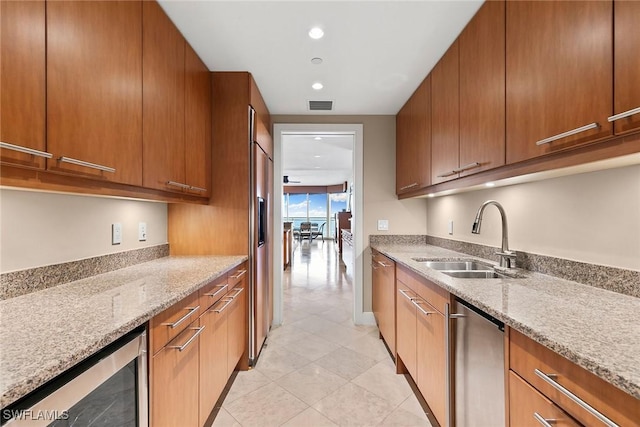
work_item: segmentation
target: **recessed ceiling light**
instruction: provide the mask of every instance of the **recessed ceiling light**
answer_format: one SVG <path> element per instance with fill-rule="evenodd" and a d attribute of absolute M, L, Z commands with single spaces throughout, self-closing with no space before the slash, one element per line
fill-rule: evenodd
<path fill-rule="evenodd" d="M 318 136 L 313 139 L 315 140 L 322 140 L 322 138 Z"/>
<path fill-rule="evenodd" d="M 322 156 L 320 155 L 314 155 L 314 158 L 319 158 Z"/>
<path fill-rule="evenodd" d="M 315 65 L 320 65 L 323 61 L 323 59 L 318 57 L 315 57 L 311 59 L 311 63 Z"/>
<path fill-rule="evenodd" d="M 323 84 L 319 82 L 317 82 L 313 84 L 312 87 L 315 90 L 321 90 L 323 88 Z"/>
<path fill-rule="evenodd" d="M 321 28 L 317 27 L 315 27 L 311 29 L 308 34 L 313 39 L 319 39 L 323 37 L 324 36 L 324 32 Z"/>
<path fill-rule="evenodd" d="M 496 184 L 492 182 L 489 182 L 485 183 L 485 186 L 488 187 L 494 187 L 495 185 Z"/>

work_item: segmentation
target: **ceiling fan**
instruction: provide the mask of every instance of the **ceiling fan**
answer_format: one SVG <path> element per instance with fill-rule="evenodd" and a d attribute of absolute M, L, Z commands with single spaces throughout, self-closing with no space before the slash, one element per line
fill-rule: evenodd
<path fill-rule="evenodd" d="M 301 183 L 301 181 L 290 180 L 289 178 L 290 177 L 286 175 L 284 176 L 283 177 L 283 182 L 284 184 L 295 183 Z"/>

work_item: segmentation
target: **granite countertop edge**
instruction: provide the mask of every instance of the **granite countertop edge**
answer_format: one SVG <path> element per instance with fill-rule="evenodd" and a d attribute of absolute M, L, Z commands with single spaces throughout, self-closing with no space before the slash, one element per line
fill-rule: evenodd
<path fill-rule="evenodd" d="M 372 243 L 371 248 L 379 252 L 458 297 L 466 301 L 502 321 L 507 325 L 566 358 L 602 379 L 635 397 L 640 399 L 640 382 L 634 373 L 632 377 L 619 373 L 618 365 L 614 360 L 604 365 L 602 360 L 598 360 L 576 349 L 572 345 L 555 339 L 536 327 L 491 306 L 481 296 L 459 286 L 465 283 L 478 282 L 478 279 L 458 279 L 450 277 L 427 267 L 421 267 L 418 262 L 412 261 L 412 258 L 423 257 L 443 260 L 460 258 L 477 260 L 495 265 L 495 262 L 431 245 L 425 244 L 398 244 Z M 566 285 L 592 288 L 594 293 L 604 292 L 619 295 L 620 300 L 638 299 L 634 297 L 603 290 L 563 279 L 518 269 L 518 278 L 510 279 L 521 286 L 526 287 L 537 282 L 542 282 L 556 286 Z M 509 277 L 505 281 L 510 281 Z"/>
<path fill-rule="evenodd" d="M 96 338 L 84 341 L 81 345 L 75 346 L 70 352 L 70 357 L 54 360 L 47 364 L 41 365 L 41 368 L 22 377 L 17 381 L 2 384 L 2 390 L 0 396 L 0 407 L 5 408 L 66 371 L 133 330 L 149 321 L 154 316 L 183 299 L 242 263 L 248 260 L 248 256 L 244 255 L 228 256 L 212 256 L 195 256 L 191 257 L 175 256 L 166 257 L 68 283 L 59 286 L 72 289 L 90 283 L 94 280 L 103 282 L 112 276 L 120 276 L 128 271 L 134 274 L 141 268 L 153 268 L 155 264 L 187 260 L 184 267 L 178 267 L 172 271 L 174 273 L 182 268 L 186 271 L 193 265 L 210 262 L 215 264 L 211 271 L 201 275 L 199 279 L 169 291 L 166 297 L 149 305 L 143 313 L 127 319 L 112 329 Z M 56 288 L 50 288 L 15 298 L 27 298 L 31 302 L 39 298 L 43 299 Z M 6 366 L 8 362 L 2 356 L 2 371 L 20 367 Z M 96 294 L 104 292 L 104 288 L 96 287 Z M 7 331 L 5 325 L 0 325 L 0 333 Z M 11 299 L 0 302 L 0 306 Z M 46 304 L 52 304 L 51 300 L 47 300 Z M 68 334 L 73 336 L 73 331 Z"/>

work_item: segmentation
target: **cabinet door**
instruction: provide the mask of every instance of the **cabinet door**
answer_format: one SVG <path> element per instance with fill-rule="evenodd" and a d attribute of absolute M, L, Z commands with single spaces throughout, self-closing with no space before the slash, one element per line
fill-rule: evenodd
<path fill-rule="evenodd" d="M 416 342 L 417 362 L 417 373 L 416 382 L 418 387 L 440 425 L 446 426 L 446 391 L 445 358 L 446 354 L 445 343 L 445 324 L 444 316 L 436 311 L 432 306 L 422 300 L 417 300 L 421 309 L 417 310 Z"/>
<path fill-rule="evenodd" d="M 577 422 L 549 400 L 528 384 L 512 371 L 509 371 L 509 408 L 510 426 L 517 427 L 538 427 L 542 424 L 536 418 L 547 420 L 554 426 L 569 427 L 580 426 Z"/>
<path fill-rule="evenodd" d="M 150 375 L 150 410 L 151 416 L 149 425 L 156 427 L 171 427 L 175 426 L 194 427 L 199 427 L 199 353 L 200 337 L 195 334 L 201 333 L 196 319 L 189 327 L 163 348 L 153 357 Z"/>
<path fill-rule="evenodd" d="M 45 151 L 45 86 L 46 82 L 45 71 L 45 1 L 1 1 L 0 6 L 0 55 L 1 59 L 0 82 L 0 141 L 7 143 L 40 151 Z M 0 161 L 28 167 L 45 168 L 45 158 L 6 149 L 0 149 Z"/>
<path fill-rule="evenodd" d="M 509 1 L 506 6 L 506 113 L 507 163 L 513 163 L 605 138 L 612 134 L 612 125 L 606 120 L 612 110 L 612 18 L 612 1 L 554 1 L 550 2 L 532 1 Z M 544 141 L 574 130 L 578 133 L 546 143 Z M 598 128 L 578 132 L 581 128 L 595 124 Z"/>
<path fill-rule="evenodd" d="M 459 38 L 460 82 L 460 177 L 504 165 L 505 159 L 505 1 L 487 1 L 480 9 L 461 34 Z"/>
<path fill-rule="evenodd" d="M 229 294 L 234 297 L 232 302 L 227 309 L 228 313 L 228 354 L 226 370 L 228 378 L 235 369 L 243 355 L 248 356 L 246 350 L 248 342 L 248 338 L 246 334 L 247 328 L 247 314 L 246 307 L 247 303 L 246 276 Z"/>
<path fill-rule="evenodd" d="M 430 184 L 431 146 L 431 77 L 427 76 L 396 116 L 396 193 L 400 194 L 424 188 Z"/>
<path fill-rule="evenodd" d="M 432 142 L 432 158 L 431 162 L 432 178 L 431 182 L 435 184 L 459 177 L 457 172 L 453 172 L 459 168 L 459 132 L 460 128 L 459 117 L 459 56 L 458 41 L 456 40 L 436 65 L 431 73 L 432 93 Z"/>
<path fill-rule="evenodd" d="M 617 119 L 614 123 L 615 134 L 622 134 L 640 129 L 640 54 L 640 24 L 640 1 L 614 1 L 614 108 L 613 113 L 615 115 L 633 110 L 639 110 L 633 114 Z"/>
<path fill-rule="evenodd" d="M 185 145 L 186 177 L 185 183 L 191 187 L 194 193 L 209 197 L 211 189 L 211 154 L 212 132 L 212 97 L 211 76 L 207 67 L 200 59 L 190 45 L 186 43 L 185 64 L 186 82 L 185 105 Z"/>
<path fill-rule="evenodd" d="M 225 304 L 229 304 L 224 298 L 207 310 L 200 318 L 200 325 L 205 327 L 200 338 L 199 377 L 199 425 L 203 426 L 212 411 L 228 380 L 227 371 L 227 314 L 224 310 Z"/>
<path fill-rule="evenodd" d="M 143 186 L 150 188 L 183 192 L 185 184 L 185 40 L 161 8 L 157 2 L 143 1 Z"/>
<path fill-rule="evenodd" d="M 411 300 L 415 295 L 413 291 L 403 283 L 399 281 L 396 284 L 397 289 L 396 300 L 396 316 L 397 328 L 396 343 L 397 357 L 399 357 L 409 373 L 414 379 L 417 378 L 416 339 L 416 309 Z"/>
<path fill-rule="evenodd" d="M 378 265 L 376 272 L 378 276 L 378 282 L 377 295 L 373 296 L 378 300 L 378 327 L 387 345 L 393 354 L 395 353 L 395 263 L 382 255 L 379 255 L 375 258 Z"/>
<path fill-rule="evenodd" d="M 141 2 L 117 1 L 55 1 L 47 3 L 47 148 L 57 158 L 66 157 L 115 169 L 115 171 L 105 171 L 88 166 L 81 166 L 57 160 L 48 162 L 48 169 L 75 172 L 98 178 L 135 185 L 142 185 L 142 65 Z"/>

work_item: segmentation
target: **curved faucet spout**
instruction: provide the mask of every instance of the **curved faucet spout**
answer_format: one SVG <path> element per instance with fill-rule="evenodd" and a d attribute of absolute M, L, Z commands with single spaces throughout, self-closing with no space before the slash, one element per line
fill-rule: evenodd
<path fill-rule="evenodd" d="M 498 254 L 501 256 L 500 261 L 500 266 L 509 268 L 511 267 L 515 267 L 515 254 L 509 250 L 508 237 L 508 229 L 506 213 L 504 209 L 500 203 L 494 200 L 485 201 L 478 210 L 472 227 L 472 234 L 480 234 L 482 219 L 485 208 L 490 205 L 494 205 L 500 212 L 502 224 L 502 233 L 501 252 Z"/>

